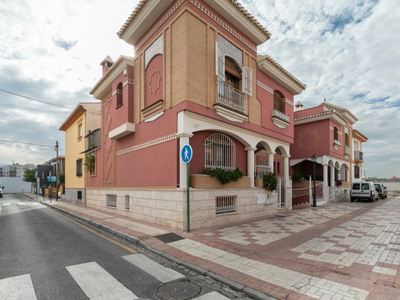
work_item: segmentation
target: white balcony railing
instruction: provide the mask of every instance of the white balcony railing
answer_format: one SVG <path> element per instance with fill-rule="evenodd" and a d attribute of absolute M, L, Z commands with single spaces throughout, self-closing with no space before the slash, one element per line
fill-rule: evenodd
<path fill-rule="evenodd" d="M 218 93 L 217 97 L 216 102 L 237 111 L 246 114 L 247 112 L 247 96 L 243 93 L 222 81 L 220 80 L 219 79 L 217 83 L 218 87 Z"/>
<path fill-rule="evenodd" d="M 271 167 L 263 165 L 255 165 L 255 177 L 260 178 L 262 178 L 264 174 L 267 174 L 271 172 Z"/>
<path fill-rule="evenodd" d="M 341 145 L 341 142 L 335 139 L 334 138 L 334 143 L 332 144 L 339 146 Z"/>
<path fill-rule="evenodd" d="M 273 117 L 276 117 L 280 119 L 289 123 L 290 123 L 289 120 L 289 115 L 286 115 L 282 112 L 275 109 L 273 111 Z"/>
<path fill-rule="evenodd" d="M 345 145 L 345 155 L 349 155 L 350 157 L 351 151 L 350 146 Z"/>

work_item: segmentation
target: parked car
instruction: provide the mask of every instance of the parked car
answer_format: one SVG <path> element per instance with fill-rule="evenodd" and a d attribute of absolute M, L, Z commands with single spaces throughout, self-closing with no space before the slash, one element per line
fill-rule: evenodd
<path fill-rule="evenodd" d="M 0 186 L 0 198 L 4 197 L 3 196 L 2 191 L 4 188 L 4 186 L 1 186 L 1 183 Z"/>
<path fill-rule="evenodd" d="M 353 202 L 357 199 L 358 200 L 368 200 L 372 202 L 376 201 L 374 200 L 379 200 L 379 196 L 378 193 L 375 188 L 375 184 L 372 182 L 357 182 L 352 184 L 351 190 L 350 194 L 351 202 Z"/>
<path fill-rule="evenodd" d="M 378 193 L 378 196 L 382 199 L 387 198 L 387 191 L 386 187 L 382 184 L 378 183 L 375 183 L 375 188 Z"/>

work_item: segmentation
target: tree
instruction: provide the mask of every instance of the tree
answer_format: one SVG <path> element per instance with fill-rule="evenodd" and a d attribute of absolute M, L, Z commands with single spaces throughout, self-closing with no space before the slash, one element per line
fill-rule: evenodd
<path fill-rule="evenodd" d="M 59 182 L 62 186 L 65 182 L 65 173 L 59 173 L 58 178 L 59 176 L 58 180 L 59 178 Z"/>
<path fill-rule="evenodd" d="M 23 181 L 27 182 L 36 183 L 36 169 L 26 169 L 23 176 Z"/>

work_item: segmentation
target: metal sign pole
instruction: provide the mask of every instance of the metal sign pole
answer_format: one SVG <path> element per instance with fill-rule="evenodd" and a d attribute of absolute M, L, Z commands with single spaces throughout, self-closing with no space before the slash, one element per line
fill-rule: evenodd
<path fill-rule="evenodd" d="M 190 230 L 190 201 L 189 184 L 189 163 L 186 164 L 187 168 L 187 231 L 189 234 Z"/>

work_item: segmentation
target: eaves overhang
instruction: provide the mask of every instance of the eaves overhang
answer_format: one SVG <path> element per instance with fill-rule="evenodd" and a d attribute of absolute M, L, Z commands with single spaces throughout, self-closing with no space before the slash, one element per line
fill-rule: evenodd
<path fill-rule="evenodd" d="M 101 100 L 107 92 L 111 90 L 111 85 L 117 76 L 122 73 L 127 66 L 134 66 L 133 57 L 130 57 L 121 55 L 113 65 L 95 85 L 89 93 L 94 96 L 95 99 Z"/>
<path fill-rule="evenodd" d="M 267 55 L 259 55 L 257 59 L 258 68 L 265 74 L 277 82 L 282 86 L 288 90 L 295 95 L 299 94 L 306 89 L 306 85 L 302 83 L 285 69 L 269 56 Z"/>
<path fill-rule="evenodd" d="M 360 141 L 361 142 L 367 142 L 368 138 L 360 132 L 358 130 L 354 129 L 352 132 L 353 138 L 354 138 Z"/>
<path fill-rule="evenodd" d="M 150 28 L 153 24 L 175 0 L 141 0 L 135 9 L 123 25 L 117 34 L 122 39 L 133 47 Z M 269 39 L 271 35 L 269 31 L 264 28 L 261 23 L 254 18 L 248 11 L 235 0 L 203 0 L 207 4 L 256 44 L 257 46 L 260 45 Z M 180 4 L 186 1 L 188 1 L 196 6 L 202 6 L 201 1 L 195 0 L 180 0 L 176 2 Z"/>
<path fill-rule="evenodd" d="M 324 120 L 328 120 L 330 119 L 334 121 L 341 126 L 345 126 L 347 124 L 347 120 L 337 113 L 335 111 L 331 110 L 332 111 L 325 111 L 318 113 L 297 118 L 294 119 L 294 126 L 304 124 L 320 121 Z"/>
<path fill-rule="evenodd" d="M 135 9 L 128 18 L 117 34 L 118 36 L 130 45 L 134 46 L 137 42 L 146 32 L 152 25 L 161 15 L 175 0 L 141 0 Z"/>
<path fill-rule="evenodd" d="M 247 37 L 253 41 L 257 46 L 261 45 L 271 37 L 271 33 L 263 27 L 261 23 L 256 19 L 241 5 L 235 0 L 205 0 L 205 2 L 217 12 L 225 19 L 229 22 L 234 26 Z"/>
<path fill-rule="evenodd" d="M 75 121 L 83 114 L 86 110 L 82 104 L 78 104 L 75 108 L 70 114 L 64 122 L 60 125 L 59 130 L 62 131 L 66 131 L 71 125 Z"/>

